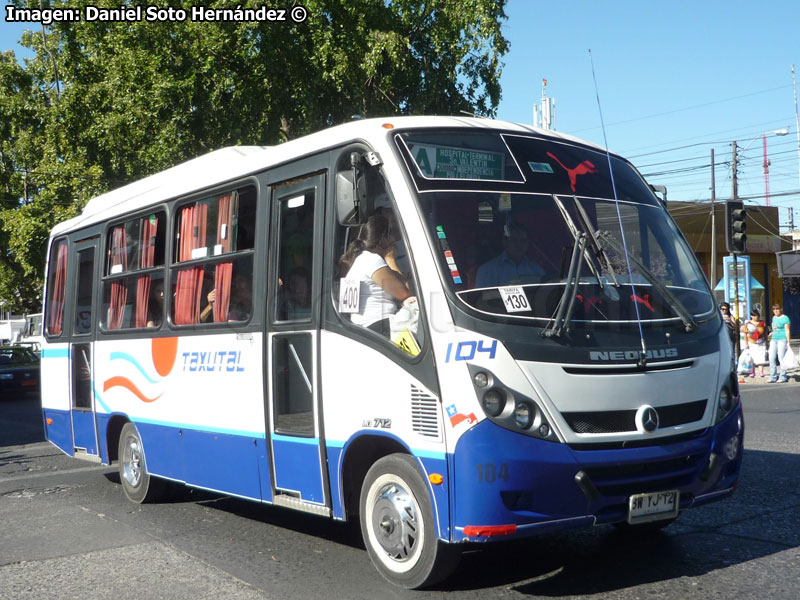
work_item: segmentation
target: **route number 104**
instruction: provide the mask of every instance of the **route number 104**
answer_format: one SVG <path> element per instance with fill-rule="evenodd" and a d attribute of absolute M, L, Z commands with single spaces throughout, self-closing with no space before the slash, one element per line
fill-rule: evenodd
<path fill-rule="evenodd" d="M 487 344 L 484 340 L 475 341 L 475 340 L 460 342 L 454 345 L 453 343 L 448 344 L 445 362 L 450 362 L 451 358 L 455 361 L 466 361 L 473 360 L 478 353 L 486 353 L 490 359 L 495 359 L 497 348 L 497 340 L 492 340 L 491 344 Z"/>

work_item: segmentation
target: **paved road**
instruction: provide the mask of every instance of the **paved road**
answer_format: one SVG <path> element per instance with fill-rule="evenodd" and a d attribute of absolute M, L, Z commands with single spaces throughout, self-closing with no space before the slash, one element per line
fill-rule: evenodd
<path fill-rule="evenodd" d="M 739 491 L 730 500 L 687 512 L 663 533 L 644 540 L 630 540 L 608 526 L 468 552 L 454 576 L 438 589 L 417 593 L 388 587 L 374 571 L 355 531 L 346 525 L 229 498 L 189 491 L 164 504 L 140 506 L 125 502 L 114 469 L 95 466 L 63 456 L 53 447 L 41 442 L 41 425 L 35 403 L 0 400 L 0 598 L 150 599 L 351 598 L 515 598 L 769 598 L 800 598 L 800 475 L 800 384 L 763 385 L 747 383 L 743 388 L 747 425 L 745 462 Z"/>

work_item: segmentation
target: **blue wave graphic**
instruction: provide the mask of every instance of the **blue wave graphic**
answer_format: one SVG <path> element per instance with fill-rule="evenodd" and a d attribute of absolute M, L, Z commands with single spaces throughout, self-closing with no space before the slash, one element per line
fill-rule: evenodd
<path fill-rule="evenodd" d="M 155 384 L 160 383 L 162 379 L 155 380 L 148 375 L 148 374 L 135 358 L 131 355 L 123 352 L 111 352 L 110 356 L 110 360 L 122 360 L 134 366 L 148 382 Z"/>

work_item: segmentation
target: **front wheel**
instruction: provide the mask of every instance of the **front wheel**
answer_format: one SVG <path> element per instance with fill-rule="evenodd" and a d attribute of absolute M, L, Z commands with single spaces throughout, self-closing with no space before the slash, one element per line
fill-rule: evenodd
<path fill-rule="evenodd" d="M 160 479 L 151 477 L 147 469 L 145 454 L 139 433 L 134 424 L 129 422 L 124 425 L 121 432 L 118 449 L 119 465 L 119 473 L 122 486 L 127 498 L 133 502 L 138 503 L 154 502 L 162 496 L 166 487 L 166 482 Z"/>
<path fill-rule="evenodd" d="M 369 470 L 363 483 L 360 499 L 360 514 L 362 535 L 370 557 L 380 573 L 390 582 L 401 587 L 413 589 L 429 586 L 446 578 L 458 564 L 460 553 L 459 548 L 437 541 L 432 506 L 426 484 L 412 457 L 404 454 L 393 454 L 378 460 Z"/>

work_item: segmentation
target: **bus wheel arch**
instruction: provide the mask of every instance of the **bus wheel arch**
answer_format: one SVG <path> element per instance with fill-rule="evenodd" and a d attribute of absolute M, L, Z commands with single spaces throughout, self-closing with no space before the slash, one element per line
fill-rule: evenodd
<path fill-rule="evenodd" d="M 342 487 L 346 520 L 357 519 L 359 512 L 359 502 L 362 485 L 367 473 L 373 464 L 385 456 L 398 453 L 408 454 L 409 450 L 398 441 L 389 437 L 380 435 L 362 435 L 351 442 L 347 448 L 342 467 Z"/>
<path fill-rule="evenodd" d="M 123 426 L 130 421 L 125 415 L 115 414 L 110 419 L 106 428 L 106 441 L 108 456 L 108 464 L 110 465 L 119 459 L 119 442 Z"/>

